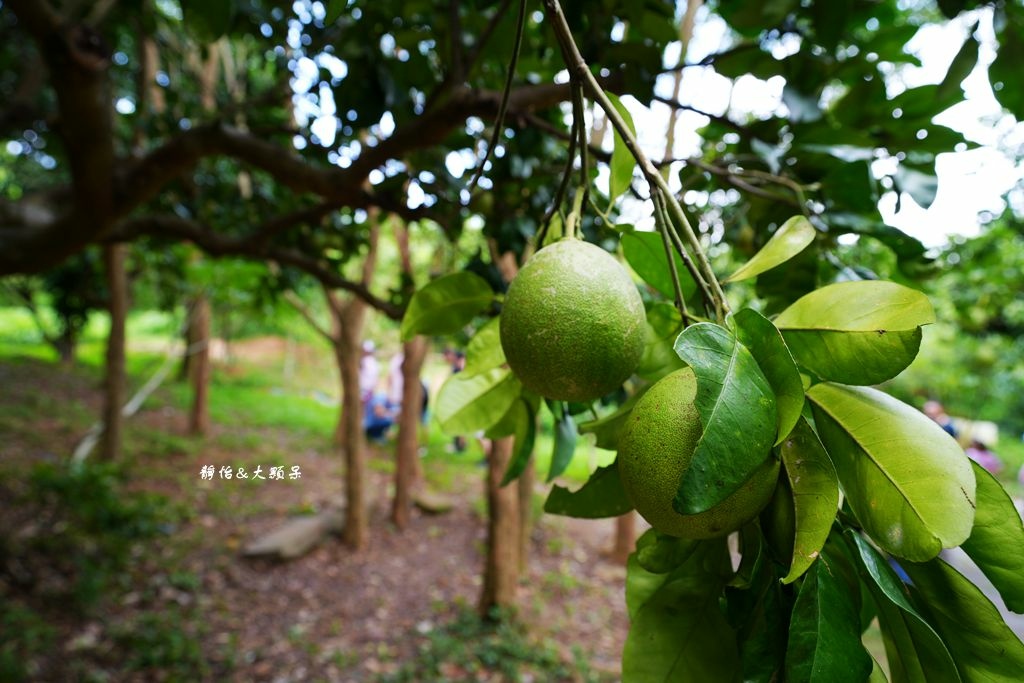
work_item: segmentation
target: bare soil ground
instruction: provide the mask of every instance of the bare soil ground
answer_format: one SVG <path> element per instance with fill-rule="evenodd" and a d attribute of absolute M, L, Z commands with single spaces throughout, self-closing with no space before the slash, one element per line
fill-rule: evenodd
<path fill-rule="evenodd" d="M 160 493 L 171 501 L 176 515 L 156 539 L 134 544 L 129 563 L 110 581 L 99 600 L 86 609 L 69 609 L 65 595 L 77 572 L 41 550 L 47 535 L 56 533 L 44 503 L 30 499 L 27 476 L 34 464 L 66 457 L 98 411 L 100 396 L 95 371 L 65 371 L 52 364 L 0 361 L 0 606 L 13 614 L 34 613 L 44 624 L 37 634 L 10 617 L 28 643 L 14 645 L 31 680 L 372 681 L 410 665 L 433 632 L 476 605 L 485 536 L 482 495 L 483 468 L 471 462 L 458 467 L 427 459 L 427 476 L 457 500 L 454 511 L 434 518 L 416 513 L 409 528 L 400 532 L 388 522 L 392 452 L 387 448 L 373 450 L 370 481 L 371 539 L 364 552 L 354 553 L 332 537 L 303 558 L 284 563 L 242 558 L 239 548 L 252 537 L 275 528 L 291 514 L 312 512 L 338 500 L 342 486 L 342 460 L 328 442 L 280 428 L 249 428 L 241 424 L 218 424 L 206 439 L 185 438 L 185 416 L 161 391 L 131 422 L 128 436 L 129 488 Z M 528 571 L 521 584 L 519 617 L 536 647 L 554 647 L 571 672 L 580 653 L 592 669 L 591 678 L 616 680 L 627 623 L 623 594 L 624 569 L 604 559 L 614 527 L 610 520 L 591 522 L 542 516 L 533 530 Z M 301 467 L 300 480 L 201 480 L 203 465 L 269 471 L 270 466 Z M 443 669 L 443 680 L 508 680 L 495 668 L 472 671 L 453 665 Z"/>

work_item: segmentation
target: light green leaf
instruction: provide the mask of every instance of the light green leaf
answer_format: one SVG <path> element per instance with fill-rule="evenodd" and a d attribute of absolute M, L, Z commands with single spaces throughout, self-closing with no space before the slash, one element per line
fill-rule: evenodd
<path fill-rule="evenodd" d="M 481 277 L 471 272 L 463 271 L 444 276 L 431 282 L 416 292 L 410 301 L 401 324 L 401 337 L 403 341 L 410 339 L 418 334 L 429 335 L 451 334 L 456 332 L 467 324 L 493 301 L 494 294 L 489 284 Z"/>
<path fill-rule="evenodd" d="M 725 282 L 734 282 L 754 277 L 785 262 L 805 249 L 815 239 L 816 231 L 809 221 L 803 216 L 794 216 L 788 220 L 775 232 L 764 246 L 750 259 L 725 280 Z"/>
<path fill-rule="evenodd" d="M 614 135 L 614 143 L 610 167 L 609 194 L 610 206 L 627 190 L 631 182 L 636 161 L 622 137 L 615 130 Z M 632 133 L 635 135 L 635 126 L 631 115 L 614 93 L 606 92 L 607 96 Z"/>
<path fill-rule="evenodd" d="M 975 479 L 968 459 L 954 439 L 935 423 L 913 408 L 875 389 L 826 383 L 813 386 L 808 392 L 818 432 L 835 466 L 848 502 L 864 529 L 881 548 L 898 557 L 914 561 L 925 561 L 936 556 L 942 548 L 952 548 L 966 540 L 973 524 L 975 505 Z"/>
<path fill-rule="evenodd" d="M 701 417 L 703 432 L 673 502 L 673 507 L 681 514 L 698 514 L 714 507 L 742 486 L 769 457 L 776 430 L 776 409 L 771 387 L 751 353 L 726 329 L 712 323 L 700 323 L 686 328 L 678 337 L 674 349 L 693 368 L 697 381 L 695 405 Z"/>
<path fill-rule="evenodd" d="M 1024 613 L 1024 526 L 1012 500 L 999 482 L 981 466 L 971 461 L 977 483 L 977 509 L 974 524 L 969 537 L 961 546 L 997 589 L 1008 608 L 1017 613 Z"/>
<path fill-rule="evenodd" d="M 508 368 L 496 368 L 471 377 L 463 377 L 462 373 L 452 375 L 444 384 L 439 393 L 435 410 L 441 428 L 448 434 L 465 434 L 488 428 L 502 419 L 521 392 L 522 386 Z"/>
<path fill-rule="evenodd" d="M 558 485 L 554 485 L 544 505 L 544 511 L 553 514 L 590 519 L 616 517 L 631 511 L 634 507 L 627 497 L 620 478 L 617 464 L 613 463 L 605 467 L 598 468 L 581 488 L 574 492 Z"/>
<path fill-rule="evenodd" d="M 668 261 L 661 235 L 656 232 L 632 232 L 622 236 L 621 243 L 624 257 L 635 272 L 648 284 L 668 299 L 674 301 L 676 296 Z M 684 297 L 689 298 L 696 291 L 696 286 L 678 253 L 674 249 L 672 253 Z"/>
<path fill-rule="evenodd" d="M 798 368 L 779 330 L 766 318 L 752 309 L 743 309 L 732 317 L 735 324 L 738 339 L 751 352 L 769 383 L 775 396 L 777 412 L 777 431 L 775 445 L 781 443 L 797 422 L 804 405 L 803 385 Z"/>
<path fill-rule="evenodd" d="M 795 530 L 793 556 L 789 571 L 782 583 L 791 583 L 804 573 L 819 556 L 828 536 L 839 505 L 839 488 L 835 469 L 817 436 L 802 417 L 792 432 L 782 444 L 780 451 L 793 498 L 795 514 Z"/>
<path fill-rule="evenodd" d="M 500 317 L 495 317 L 487 322 L 476 332 L 467 345 L 465 366 L 462 372 L 467 378 L 506 364 L 506 359 L 500 341 Z"/>
<path fill-rule="evenodd" d="M 1024 672 L 1024 644 L 1005 622 L 998 610 L 979 588 L 942 560 L 936 559 L 924 564 L 905 563 L 903 567 L 916 588 L 925 599 L 919 602 L 952 654 L 962 679 L 966 682 L 1012 683 L 1020 680 Z"/>
<path fill-rule="evenodd" d="M 514 452 L 506 472 L 500 485 L 504 486 L 519 477 L 526 468 L 534 448 L 536 433 L 536 415 L 530 403 L 524 399 L 516 400 L 510 409 L 514 422 Z"/>
<path fill-rule="evenodd" d="M 872 670 L 867 682 L 868 683 L 889 683 L 889 682 L 881 666 L 876 659 L 872 655 Z"/>
<path fill-rule="evenodd" d="M 630 560 L 627 577 L 627 601 L 631 616 L 631 624 L 623 652 L 622 677 L 624 681 L 645 682 L 649 681 L 690 683 L 697 681 L 732 683 L 740 680 L 739 657 L 735 635 L 725 618 L 718 602 L 723 583 L 721 577 L 709 568 L 723 552 L 724 542 L 711 545 L 704 542 L 683 565 L 668 575 L 651 574 L 640 567 L 634 555 Z M 638 582 L 634 576 L 643 573 L 643 582 Z M 637 584 L 642 585 L 642 593 L 636 590 Z M 634 591 L 628 590 L 632 578 Z"/>
<path fill-rule="evenodd" d="M 863 681 L 871 674 L 872 660 L 862 644 L 859 623 L 858 605 L 854 601 L 854 594 L 838 575 L 834 575 L 827 561 L 824 557 L 812 566 L 800 587 L 792 612 L 786 656 L 786 680 L 813 683 L 833 683 L 837 681 Z"/>
<path fill-rule="evenodd" d="M 848 531 L 847 536 L 858 562 L 858 569 L 878 608 L 878 617 L 893 683 L 962 683 L 955 664 L 945 645 L 934 630 L 909 602 L 905 588 L 883 557 L 855 532 Z"/>
<path fill-rule="evenodd" d="M 934 312 L 927 297 L 920 292 L 894 283 L 882 281 L 855 281 L 830 285 L 805 295 L 780 314 L 775 322 L 797 362 L 823 379 L 852 384 L 876 384 L 893 377 L 905 368 L 917 354 L 921 338 L 920 326 L 935 322 Z"/>
<path fill-rule="evenodd" d="M 656 302 L 647 309 L 645 329 L 646 333 L 645 347 L 636 374 L 645 380 L 653 383 L 670 373 L 685 366 L 674 350 L 673 345 L 683 328 L 682 316 L 674 305 L 666 302 Z"/>

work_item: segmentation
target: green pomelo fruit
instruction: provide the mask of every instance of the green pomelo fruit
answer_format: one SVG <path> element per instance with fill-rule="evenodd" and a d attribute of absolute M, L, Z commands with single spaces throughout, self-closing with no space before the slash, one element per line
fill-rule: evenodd
<path fill-rule="evenodd" d="M 630 415 L 620 437 L 618 459 L 621 478 L 627 495 L 639 513 L 659 532 L 688 539 L 707 539 L 730 533 L 758 515 L 771 499 L 778 477 L 780 463 L 773 457 L 756 470 L 740 488 L 712 509 L 695 515 L 681 515 L 674 510 L 672 503 L 702 433 L 700 418 L 694 403 L 697 381 L 691 368 L 683 368 L 668 375 L 650 388 L 637 403 Z"/>
<path fill-rule="evenodd" d="M 621 264 L 603 249 L 577 239 L 565 239 L 538 251 L 524 266 L 509 287 L 501 314 L 500 339 L 508 364 L 526 388 L 549 399 L 572 401 L 591 401 L 616 389 L 633 374 L 643 353 L 645 338 L 645 310 L 636 285 Z"/>

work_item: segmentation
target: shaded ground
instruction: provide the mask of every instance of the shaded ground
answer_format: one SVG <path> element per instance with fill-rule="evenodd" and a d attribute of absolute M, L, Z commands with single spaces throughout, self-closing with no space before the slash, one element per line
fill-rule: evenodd
<path fill-rule="evenodd" d="M 71 535 L 63 515 L 68 485 L 63 480 L 42 485 L 52 496 L 38 504 L 39 485 L 29 485 L 31 468 L 67 455 L 99 409 L 96 371 L 79 368 L 67 374 L 49 363 L 0 361 L 1 500 L 16 502 L 0 507 L 0 599 L 3 603 L 5 636 L 15 636 L 2 654 L 19 662 L 29 680 L 106 680 L 369 681 L 396 674 L 405 666 L 406 680 L 509 680 L 498 663 L 477 671 L 465 657 L 439 666 L 440 676 L 415 673 L 424 656 L 460 646 L 445 629 L 474 606 L 479 587 L 484 534 L 481 469 L 477 455 L 426 458 L 425 466 L 434 487 L 457 495 L 456 510 L 441 517 L 414 516 L 410 529 L 400 532 L 386 521 L 391 465 L 389 452 L 375 451 L 370 467 L 371 541 L 366 551 L 355 556 L 333 537 L 304 558 L 285 564 L 242 559 L 238 549 L 249 537 L 276 527 L 287 515 L 314 511 L 336 500 L 341 487 L 341 462 L 322 435 L 306 430 L 222 420 L 204 441 L 185 437 L 179 388 L 163 388 L 129 424 L 127 490 L 159 492 L 173 503 L 161 511 L 155 537 L 135 542 L 124 539 L 132 522 L 103 520 L 112 536 Z M 624 570 L 605 561 L 600 553 L 611 544 L 612 523 L 543 517 L 533 532 L 529 572 L 519 594 L 528 635 L 504 636 L 502 656 L 531 658 L 541 651 L 550 659 L 520 668 L 523 680 L 615 679 L 627 624 L 623 594 Z M 270 466 L 301 467 L 300 480 L 201 480 L 203 465 L 269 471 Z M 124 563 L 97 578 L 81 567 L 108 551 L 124 551 Z M 102 593 L 81 599 L 83 578 L 101 587 Z M 71 550 L 79 542 L 94 546 Z"/>

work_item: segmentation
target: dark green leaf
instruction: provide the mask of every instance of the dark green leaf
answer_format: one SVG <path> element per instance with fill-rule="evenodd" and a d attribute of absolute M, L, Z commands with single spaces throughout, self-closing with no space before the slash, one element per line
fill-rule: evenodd
<path fill-rule="evenodd" d="M 213 43 L 230 29 L 234 13 L 233 0 L 181 0 L 181 6 L 184 23 L 189 30 L 201 41 L 205 43 Z"/>
<path fill-rule="evenodd" d="M 624 257 L 635 272 L 648 284 L 670 300 L 675 300 L 675 292 L 662 238 L 658 232 L 635 232 L 623 235 L 621 241 Z M 682 291 L 685 297 L 690 297 L 695 292 L 696 286 L 685 267 L 681 257 L 673 250 L 673 256 L 679 276 Z"/>
<path fill-rule="evenodd" d="M 649 529 L 637 539 L 635 557 L 640 566 L 647 571 L 656 574 L 665 574 L 671 572 L 684 563 L 697 548 L 700 541 L 680 538 L 663 534 L 653 529 Z"/>
<path fill-rule="evenodd" d="M 934 202 L 938 187 L 938 179 L 934 174 L 922 172 L 908 167 L 901 163 L 897 170 L 894 180 L 897 191 L 908 193 L 919 206 L 926 209 Z"/>
<path fill-rule="evenodd" d="M 1002 616 L 981 590 L 942 560 L 936 559 L 924 564 L 905 563 L 904 568 L 916 588 L 925 599 L 920 603 L 952 654 L 963 681 L 1018 681 L 1024 673 L 1024 644 L 1003 620 Z"/>
<path fill-rule="evenodd" d="M 817 430 L 835 466 L 847 500 L 864 529 L 881 548 L 899 557 L 915 561 L 925 561 L 936 556 L 942 548 L 952 548 L 967 539 L 974 520 L 975 482 L 969 461 L 954 439 L 934 422 L 915 409 L 875 389 L 826 383 L 813 386 L 807 394 L 813 409 Z"/>
<path fill-rule="evenodd" d="M 802 417 L 792 432 L 781 445 L 780 451 L 793 498 L 795 527 L 792 562 L 783 583 L 790 583 L 798 578 L 818 558 L 828 536 L 839 505 L 839 492 L 837 475 L 834 467 L 817 436 Z"/>
<path fill-rule="evenodd" d="M 401 324 L 401 338 L 406 341 L 419 334 L 430 335 L 451 334 L 460 330 L 493 301 L 494 294 L 489 284 L 482 277 L 467 271 L 460 271 L 434 280 L 416 292 L 411 299 Z"/>
<path fill-rule="evenodd" d="M 800 588 L 792 613 L 786 657 L 786 680 L 813 683 L 832 683 L 836 681 L 864 681 L 870 674 L 873 662 L 861 642 L 858 609 L 849 587 L 832 570 L 826 558 L 822 558 L 810 568 Z"/>
<path fill-rule="evenodd" d="M 675 306 L 666 302 L 656 302 L 648 308 L 646 316 L 646 339 L 644 351 L 636 371 L 637 375 L 650 382 L 654 382 L 673 371 L 684 367 L 684 363 L 674 351 L 673 344 L 684 327 L 681 315 Z"/>
<path fill-rule="evenodd" d="M 681 333 L 675 345 L 676 353 L 692 367 L 697 378 L 695 405 L 701 417 L 703 432 L 672 505 L 681 514 L 699 514 L 717 505 L 734 492 L 768 459 L 776 430 L 776 409 L 771 387 L 751 353 L 726 329 L 712 323 L 700 323 L 689 327 Z"/>
<path fill-rule="evenodd" d="M 896 375 L 908 365 L 917 354 L 921 337 L 920 326 L 935 322 L 934 312 L 927 297 L 919 291 L 890 282 L 873 280 L 838 283 L 824 287 L 802 297 L 779 315 L 775 321 L 797 362 L 822 378 L 850 384 L 877 384 Z"/>
<path fill-rule="evenodd" d="M 555 405 L 559 407 L 552 411 L 555 415 L 553 452 L 550 467 L 547 478 L 548 483 L 552 481 L 558 476 L 563 473 L 570 463 L 574 454 L 578 435 L 572 415 L 558 402 L 549 402 L 549 406 Z"/>
<path fill-rule="evenodd" d="M 732 274 L 726 281 L 738 281 L 754 277 L 787 261 L 807 247 L 815 239 L 816 231 L 809 221 L 803 216 L 794 216 L 788 220 L 776 231 L 765 245 L 749 260 Z"/>
<path fill-rule="evenodd" d="M 514 403 L 510 411 L 515 414 L 514 433 L 515 437 L 513 455 L 500 486 L 506 485 L 520 476 L 526 468 L 533 451 L 536 433 L 536 416 L 530 404 L 523 398 Z"/>
<path fill-rule="evenodd" d="M 998 35 L 999 47 L 994 61 L 990 64 L 988 72 L 994 95 L 1001 105 L 1010 111 L 1018 121 L 1024 121 L 1024 89 L 1019 87 L 1021 65 L 1024 61 L 1024 16 L 1018 11 L 1007 11 L 1005 24 Z"/>
<path fill-rule="evenodd" d="M 977 27 L 976 21 L 970 28 L 967 37 L 951 64 L 945 76 L 939 86 L 937 97 L 940 101 L 946 101 L 950 99 L 960 99 L 963 95 L 961 84 L 974 69 L 977 63 L 979 54 L 979 42 L 973 35 Z"/>
<path fill-rule="evenodd" d="M 614 135 L 614 146 L 610 165 L 609 198 L 612 204 L 627 190 L 631 182 L 636 161 L 622 137 L 615 130 Z M 612 93 L 606 93 L 616 110 L 626 123 L 631 132 L 635 135 L 635 128 L 631 114 L 622 104 L 618 97 Z"/>
<path fill-rule="evenodd" d="M 544 505 L 544 511 L 553 514 L 590 519 L 616 517 L 631 511 L 633 506 L 626 496 L 619 474 L 617 464 L 613 463 L 605 467 L 598 468 L 581 488 L 574 492 L 558 485 L 554 485 Z"/>
<path fill-rule="evenodd" d="M 329 0 L 327 4 L 325 20 L 324 21 L 325 26 L 332 25 L 341 15 L 348 5 L 348 0 Z"/>
<path fill-rule="evenodd" d="M 858 568 L 876 603 L 888 661 L 894 683 L 962 683 L 955 664 L 945 645 L 933 629 L 911 604 L 904 586 L 882 556 L 854 531 L 846 533 L 858 563 Z"/>
<path fill-rule="evenodd" d="M 804 404 L 804 391 L 798 368 L 779 330 L 766 318 L 752 309 L 743 309 L 733 316 L 738 339 L 751 353 L 769 382 L 775 397 L 777 412 L 777 426 L 776 445 L 786 437 L 798 420 Z"/>
<path fill-rule="evenodd" d="M 961 546 L 998 590 L 1008 608 L 1018 613 L 1024 613 L 1024 526 L 1012 500 L 999 482 L 981 466 L 971 461 L 977 483 L 977 508 L 974 524 L 969 537 Z"/>

